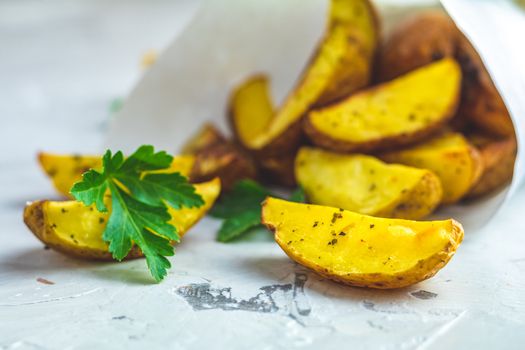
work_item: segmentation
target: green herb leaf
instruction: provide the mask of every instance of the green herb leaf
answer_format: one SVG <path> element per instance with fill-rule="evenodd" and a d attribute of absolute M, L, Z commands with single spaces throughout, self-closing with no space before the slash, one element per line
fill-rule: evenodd
<path fill-rule="evenodd" d="M 252 228 L 260 226 L 261 222 L 261 216 L 260 209 L 256 211 L 252 211 L 252 210 L 237 214 L 236 216 L 231 217 L 224 220 L 218 233 L 217 240 L 221 242 L 227 242 L 232 240 L 242 235 Z"/>
<path fill-rule="evenodd" d="M 145 255 L 149 270 L 157 282 L 163 279 L 171 265 L 165 257 L 174 255 L 174 250 L 170 242 L 179 240 L 176 228 L 168 222 L 171 218 L 167 205 L 177 209 L 184 207 L 198 207 L 204 204 L 202 197 L 196 193 L 194 188 L 185 177 L 178 173 L 146 173 L 150 171 L 168 169 L 174 158 L 165 152 L 155 152 L 153 146 L 142 146 L 125 161 L 121 151 L 113 156 L 108 149 L 103 158 L 103 167 L 101 171 L 89 170 L 83 175 L 83 179 L 72 187 L 71 192 L 74 197 L 86 205 L 95 204 L 99 212 L 107 211 L 104 199 L 108 190 L 111 196 L 111 213 L 102 238 L 108 242 L 110 251 L 115 259 L 120 261 L 126 257 L 135 243 Z"/>
<path fill-rule="evenodd" d="M 217 235 L 217 240 L 221 242 L 228 242 L 243 235 L 252 229 L 261 225 L 261 204 L 267 196 L 276 196 L 255 181 L 249 180 L 241 180 L 235 184 L 231 192 L 225 195 L 221 201 L 214 206 L 210 213 L 213 217 L 224 219 Z M 303 189 L 299 187 L 291 195 L 290 200 L 298 202 L 305 202 L 305 195 Z"/>
<path fill-rule="evenodd" d="M 306 195 L 303 188 L 300 185 L 298 188 L 293 191 L 289 199 L 289 200 L 293 202 L 304 203 L 306 202 Z"/>

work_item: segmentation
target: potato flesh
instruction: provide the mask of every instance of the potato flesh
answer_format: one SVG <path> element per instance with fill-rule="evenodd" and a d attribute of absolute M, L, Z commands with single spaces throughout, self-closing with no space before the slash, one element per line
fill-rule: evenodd
<path fill-rule="evenodd" d="M 293 90 L 268 126 L 267 131 L 247 141 L 246 146 L 255 149 L 262 148 L 284 132 L 304 115 L 310 107 L 322 99 L 326 99 L 326 94 L 343 88 L 349 93 L 366 85 L 370 77 L 370 67 L 377 37 L 375 20 L 369 2 L 365 0 L 351 1 L 331 0 L 330 20 L 328 31 L 323 41 L 297 87 Z M 351 77 L 361 73 L 364 77 L 352 82 Z"/>
<path fill-rule="evenodd" d="M 45 228 L 40 237 L 45 243 L 56 244 L 71 250 L 89 250 L 108 251 L 108 245 L 102 238 L 102 234 L 106 226 L 110 213 L 99 213 L 93 205 L 88 207 L 77 201 L 48 201 L 43 204 L 44 224 Z M 220 191 L 220 181 L 216 179 L 208 182 L 195 185 L 196 190 L 203 198 L 205 204 L 198 208 L 184 208 L 176 210 L 172 208 L 167 208 L 171 217 L 170 223 L 175 226 L 180 237 L 204 215 L 212 206 Z M 110 208 L 112 202 L 108 199 L 105 204 Z"/>
<path fill-rule="evenodd" d="M 407 149 L 386 153 L 379 157 L 387 162 L 398 163 L 430 170 L 436 174 L 440 179 L 443 187 L 443 197 L 442 202 L 447 204 L 456 202 L 464 196 L 478 179 L 481 173 L 482 167 L 481 159 L 478 151 L 468 143 L 468 142 L 461 134 L 450 132 L 435 137 L 426 142 Z"/>
<path fill-rule="evenodd" d="M 463 238 L 463 231 L 460 224 L 452 220 L 420 222 L 396 219 L 386 219 L 366 216 L 332 207 L 294 203 L 269 197 L 264 204 L 262 213 L 263 223 L 275 232 L 275 239 L 284 251 L 297 262 L 311 268 L 328 277 L 348 284 L 381 288 L 392 288 L 405 286 L 429 277 L 446 264 Z"/>
<path fill-rule="evenodd" d="M 244 146 L 248 144 L 255 138 L 264 132 L 268 126 L 274 115 L 273 104 L 269 95 L 268 80 L 266 76 L 256 76 L 250 78 L 239 86 L 233 94 L 231 104 L 231 113 L 233 120 L 233 126 L 236 135 Z"/>
<path fill-rule="evenodd" d="M 102 166 L 102 156 L 74 155 L 60 155 L 45 153 L 41 153 L 38 157 L 41 165 L 45 172 L 51 179 L 56 190 L 65 197 L 72 198 L 69 192 L 71 188 L 74 184 L 82 179 L 82 174 L 90 169 L 100 169 Z M 183 175 L 188 176 L 194 161 L 194 156 L 179 156 L 174 158 L 169 169 L 162 172 L 179 172 Z"/>
<path fill-rule="evenodd" d="M 304 189 L 311 203 L 342 208 L 363 214 L 390 217 L 418 218 L 428 215 L 437 205 L 441 198 L 441 186 L 436 176 L 427 170 L 420 169 L 399 165 L 388 165 L 373 157 L 359 154 L 349 155 L 344 155 L 307 147 L 303 147 L 299 152 L 296 161 L 296 176 L 299 183 Z M 396 208 L 412 204 L 420 210 L 409 212 L 397 212 Z M 411 196 L 415 189 L 419 193 L 430 193 L 425 196 Z"/>
<path fill-rule="evenodd" d="M 74 183 L 81 180 L 81 175 L 86 171 L 92 168 L 100 168 L 102 165 L 102 156 L 76 155 L 60 155 L 45 153 L 39 153 L 38 159 L 44 171 L 51 179 L 57 191 L 64 196 L 71 198 L 69 191 Z"/>
<path fill-rule="evenodd" d="M 451 59 L 445 59 L 414 71 L 392 81 L 354 95 L 342 102 L 326 108 L 312 111 L 309 115 L 309 121 L 315 129 L 331 138 L 356 143 L 364 143 L 390 137 L 402 137 L 406 134 L 415 133 L 452 116 L 459 96 L 461 77 L 461 72 L 457 63 Z"/>

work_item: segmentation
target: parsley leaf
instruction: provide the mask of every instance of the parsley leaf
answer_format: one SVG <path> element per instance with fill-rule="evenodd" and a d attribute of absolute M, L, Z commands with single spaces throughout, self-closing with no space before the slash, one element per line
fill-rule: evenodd
<path fill-rule="evenodd" d="M 108 150 L 103 157 L 103 166 L 101 171 L 91 169 L 84 173 L 82 180 L 72 187 L 71 194 L 85 205 L 95 205 L 100 212 L 106 212 L 108 209 L 103 200 L 109 190 L 111 197 L 111 213 L 102 237 L 109 245 L 109 250 L 115 259 L 120 261 L 126 257 L 135 243 L 144 254 L 151 274 L 157 282 L 163 279 L 171 265 L 166 256 L 174 256 L 174 250 L 170 242 L 179 240 L 176 228 L 169 222 L 171 218 L 167 205 L 177 209 L 184 207 L 198 207 L 204 204 L 202 197 L 195 192 L 195 188 L 188 182 L 187 178 L 178 173 L 149 173 L 147 172 L 168 169 L 174 158 L 165 152 L 155 152 L 152 146 L 145 145 L 138 148 L 136 152 L 125 160 L 121 151 L 113 154 Z"/>
<path fill-rule="evenodd" d="M 241 180 L 236 183 L 230 193 L 226 194 L 222 200 L 214 206 L 209 215 L 214 217 L 224 219 L 217 235 L 217 240 L 221 242 L 228 242 L 243 235 L 253 228 L 258 227 L 262 227 L 261 222 L 261 203 L 267 196 L 276 196 L 253 180 Z M 289 200 L 300 202 L 305 202 L 305 197 L 304 192 L 301 188 L 297 188 L 293 193 Z"/>

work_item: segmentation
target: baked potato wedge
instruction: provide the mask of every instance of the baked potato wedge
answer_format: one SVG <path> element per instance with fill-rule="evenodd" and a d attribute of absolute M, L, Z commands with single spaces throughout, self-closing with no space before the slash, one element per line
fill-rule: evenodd
<path fill-rule="evenodd" d="M 377 69 L 377 80 L 386 81 L 400 76 L 434 61 L 446 57 L 455 58 L 460 64 L 463 74 L 463 81 L 461 101 L 457 118 L 471 121 L 475 126 L 489 134 L 499 136 L 514 136 L 513 124 L 505 105 L 491 79 L 480 57 L 469 41 L 461 32 L 447 15 L 440 11 L 428 11 L 410 17 L 398 25 L 380 47 L 379 51 Z"/>
<path fill-rule="evenodd" d="M 97 260 L 113 260 L 112 256 L 108 249 L 107 243 L 101 238 L 111 212 L 103 213 L 98 212 L 94 206 L 85 206 L 82 202 L 72 201 L 48 201 L 44 200 L 31 203 L 26 206 L 24 212 L 24 221 L 33 234 L 47 246 L 62 253 L 76 257 Z M 172 217 L 170 223 L 175 226 L 180 237 L 205 215 L 214 203 L 220 192 L 220 179 L 215 179 L 208 182 L 195 185 L 197 193 L 201 195 L 204 200 L 205 204 L 198 208 L 187 208 L 177 209 L 169 208 L 169 212 Z M 136 258 L 142 256 L 142 252 L 135 245 L 128 255 L 127 259 Z M 111 200 L 108 195 L 106 204 L 110 210 Z"/>
<path fill-rule="evenodd" d="M 388 163 L 397 163 L 419 168 L 430 170 L 438 176 L 441 181 L 443 189 L 443 194 L 442 203 L 447 204 L 455 203 L 465 196 L 476 182 L 477 182 L 483 171 L 483 160 L 478 150 L 470 144 L 462 134 L 453 132 L 445 132 L 427 141 L 409 148 L 385 153 L 378 156 Z"/>
<path fill-rule="evenodd" d="M 69 192 L 71 188 L 74 184 L 82 179 L 82 174 L 92 168 L 100 168 L 102 165 L 102 156 L 78 155 L 65 155 L 46 153 L 42 152 L 38 154 L 38 160 L 43 170 L 51 179 L 54 187 L 60 194 L 68 198 L 73 198 Z M 178 156 L 173 158 L 170 168 L 165 172 L 180 172 L 183 176 L 188 176 L 195 160 L 193 156 Z"/>
<path fill-rule="evenodd" d="M 269 81 L 267 75 L 254 75 L 241 83 L 234 91 L 230 97 L 228 115 L 230 126 L 237 141 L 242 145 L 247 145 L 255 138 L 264 133 L 274 116 L 274 107 L 269 92 Z"/>
<path fill-rule="evenodd" d="M 221 144 L 227 142 L 226 138 L 224 136 L 213 124 L 209 123 L 205 123 L 190 139 L 185 142 L 181 149 L 181 154 L 187 155 L 191 155 L 195 154 L 216 144 Z"/>
<path fill-rule="evenodd" d="M 454 254 L 462 240 L 464 234 L 462 226 L 454 220 L 420 222 L 397 219 L 389 219 L 366 216 L 349 211 L 331 207 L 296 203 L 274 198 L 267 198 L 262 207 L 262 223 L 274 232 L 276 241 L 287 255 L 293 260 L 327 278 L 352 286 L 386 289 L 405 287 L 430 278 L 446 265 Z"/>
<path fill-rule="evenodd" d="M 371 156 L 356 154 L 349 155 L 334 153 L 315 148 L 303 147 L 298 153 L 295 164 L 295 169 L 297 181 L 303 188 L 308 199 L 311 203 L 341 208 L 363 214 L 385 217 L 415 219 L 427 216 L 439 205 L 442 197 L 442 190 L 439 178 L 429 170 L 410 167 L 402 165 L 387 164 Z"/>
<path fill-rule="evenodd" d="M 211 124 L 206 124 L 182 147 L 182 151 L 194 156 L 195 160 L 189 173 L 190 182 L 197 183 L 207 181 L 216 177 L 220 177 L 223 190 L 227 191 L 239 180 L 248 178 L 252 179 L 256 178 L 257 174 L 255 165 L 251 157 L 239 147 L 225 138 L 220 131 Z"/>
<path fill-rule="evenodd" d="M 289 155 L 275 156 L 265 156 L 257 157 L 257 165 L 259 169 L 262 181 L 272 185 L 276 185 L 286 187 L 295 187 L 297 183 L 294 171 L 295 153 Z"/>
<path fill-rule="evenodd" d="M 224 191 L 229 191 L 236 182 L 243 179 L 255 179 L 257 175 L 256 169 L 252 159 L 240 149 L 228 142 L 218 144 L 195 153 L 195 161 L 189 175 L 190 182 L 197 183 L 209 180 L 216 177 L 221 179 L 222 186 Z"/>
<path fill-rule="evenodd" d="M 371 77 L 371 67 L 377 43 L 378 33 L 378 24 L 374 9 L 368 0 L 331 0 L 331 5 L 328 24 L 325 36 L 307 66 L 299 82 L 286 99 L 284 103 L 276 112 L 263 132 L 252 138 L 243 139 L 243 146 L 253 151 L 268 155 L 279 155 L 283 153 L 289 154 L 297 149 L 302 134 L 300 122 L 305 113 L 314 105 L 323 104 L 334 99 L 339 98 L 367 85 Z M 236 100 L 235 96 L 232 101 Z"/>
<path fill-rule="evenodd" d="M 406 74 L 415 69 L 420 68 L 433 62 L 445 58 L 452 58 L 456 57 L 457 43 L 460 33 L 455 24 L 450 18 L 441 11 L 433 10 L 410 16 L 395 27 L 384 41 L 379 45 L 376 72 L 376 80 L 382 82 L 391 80 L 400 76 Z"/>
<path fill-rule="evenodd" d="M 471 141 L 479 150 L 483 164 L 483 170 L 480 178 L 470 190 L 466 197 L 471 198 L 479 197 L 489 193 L 501 187 L 510 182 L 513 176 L 515 159 L 516 158 L 517 146 L 515 138 L 511 137 L 503 139 L 497 139 L 480 134 L 468 135 Z"/>
<path fill-rule="evenodd" d="M 321 147 L 342 152 L 368 152 L 389 149 L 414 143 L 423 139 L 436 132 L 454 116 L 460 96 L 461 72 L 458 64 L 452 59 L 444 59 L 423 67 L 391 81 L 357 93 L 342 101 L 324 108 L 311 111 L 305 120 L 305 131 L 313 143 Z"/>

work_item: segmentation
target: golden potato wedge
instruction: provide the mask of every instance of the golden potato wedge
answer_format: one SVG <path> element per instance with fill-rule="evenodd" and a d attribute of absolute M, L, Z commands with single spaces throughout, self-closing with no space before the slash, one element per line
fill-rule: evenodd
<path fill-rule="evenodd" d="M 480 57 L 476 51 L 465 37 L 461 35 L 458 45 L 457 58 L 462 67 L 465 76 L 463 87 L 462 98 L 459 110 L 459 114 L 465 116 L 467 120 L 471 121 L 477 128 L 491 135 L 502 137 L 514 137 L 515 133 L 513 123 L 505 104 L 502 99 Z"/>
<path fill-rule="evenodd" d="M 453 21 L 441 11 L 432 10 L 411 16 L 397 25 L 379 47 L 378 57 L 376 71 L 378 81 L 387 81 L 408 73 L 413 70 L 419 68 L 446 57 L 454 58 L 456 56 L 457 44 L 457 39 L 460 35 L 459 31 Z"/>
<path fill-rule="evenodd" d="M 308 147 L 302 147 L 296 159 L 295 170 L 298 183 L 302 186 L 308 199 L 311 203 L 341 208 L 364 214 L 385 217 L 416 219 L 429 215 L 440 203 L 442 196 L 441 184 L 439 178 L 429 170 L 410 167 L 402 165 L 389 165 L 371 156 L 356 154 L 349 155 L 339 154 Z"/>
<path fill-rule="evenodd" d="M 461 72 L 457 63 L 451 59 L 445 59 L 416 70 L 394 80 L 360 92 L 336 104 L 310 112 L 305 120 L 305 131 L 313 143 L 321 147 L 342 152 L 365 152 L 383 150 L 414 143 L 438 131 L 455 113 L 460 94 Z"/>
<path fill-rule="evenodd" d="M 245 80 L 235 89 L 230 98 L 228 115 L 231 128 L 237 141 L 242 145 L 246 145 L 265 131 L 274 116 L 274 108 L 273 103 L 269 94 L 268 81 L 268 77 L 264 75 L 255 75 Z"/>
<path fill-rule="evenodd" d="M 470 190 L 466 197 L 471 198 L 479 197 L 495 190 L 510 182 L 513 176 L 515 159 L 516 158 L 517 146 L 515 138 L 511 137 L 504 139 L 496 139 L 479 134 L 469 135 L 469 138 L 479 150 L 484 165 L 482 174 L 480 178 Z"/>
<path fill-rule="evenodd" d="M 300 120 L 310 107 L 344 96 L 368 84 L 371 74 L 371 66 L 377 43 L 378 31 L 378 23 L 372 6 L 368 0 L 332 0 L 327 31 L 298 84 L 288 96 L 284 103 L 276 112 L 263 132 L 252 138 L 243 138 L 243 146 L 255 152 L 271 155 L 289 154 L 297 149 L 302 134 Z M 236 110 L 235 105 L 229 110 Z M 232 101 L 236 101 L 235 96 Z"/>
<path fill-rule="evenodd" d="M 229 120 L 237 142 L 242 145 L 265 131 L 268 125 L 273 118 L 273 104 L 269 95 L 267 76 L 257 75 L 248 79 L 237 88 L 230 102 Z M 262 181 L 270 184 L 288 187 L 292 187 L 296 185 L 294 173 L 294 162 L 296 150 L 292 150 L 287 153 L 282 153 L 278 155 L 267 155 L 256 152 L 251 153 L 255 162 L 260 174 Z"/>
<path fill-rule="evenodd" d="M 53 185 L 58 192 L 65 197 L 72 198 L 69 192 L 73 184 L 81 180 L 83 173 L 92 168 L 100 168 L 102 165 L 102 156 L 78 155 L 61 155 L 42 152 L 38 154 L 38 160 L 42 168 L 52 181 Z"/>
<path fill-rule="evenodd" d="M 69 192 L 71 188 L 74 184 L 82 179 L 82 174 L 92 168 L 98 169 L 102 166 L 102 156 L 78 155 L 61 155 L 42 152 L 38 154 L 38 160 L 43 170 L 51 179 L 54 187 L 60 194 L 68 198 L 73 198 Z M 166 172 L 179 172 L 183 175 L 188 176 L 195 160 L 193 156 L 178 156 L 173 158 L 172 164 Z"/>
<path fill-rule="evenodd" d="M 256 158 L 261 175 L 262 181 L 269 184 L 287 187 L 295 187 L 297 183 L 294 172 L 295 152 L 294 154 L 279 156 L 262 156 Z"/>
<path fill-rule="evenodd" d="M 444 57 L 449 57 L 457 59 L 463 72 L 463 83 L 461 101 L 457 118 L 471 121 L 479 128 L 492 135 L 503 136 L 514 136 L 513 124 L 505 105 L 493 83 L 480 57 L 469 41 L 461 32 L 447 15 L 440 11 L 431 11 L 418 14 L 408 18 L 396 28 L 380 47 L 377 68 L 377 80 L 385 81 L 392 79 Z"/>
<path fill-rule="evenodd" d="M 430 278 L 446 265 L 454 254 L 462 240 L 464 234 L 462 226 L 454 220 L 420 222 L 397 219 L 390 219 L 371 217 L 332 207 L 296 203 L 268 197 L 262 207 L 262 223 L 275 233 L 275 240 L 291 259 L 327 278 L 352 286 L 386 289 L 405 287 Z"/>
<path fill-rule="evenodd" d="M 397 163 L 419 168 L 427 169 L 435 173 L 441 181 L 443 189 L 443 194 L 442 203 L 447 204 L 455 203 L 465 196 L 471 188 L 478 180 L 482 173 L 483 165 L 482 157 L 476 148 L 469 143 L 462 134 L 453 132 L 446 132 L 436 136 L 429 140 L 417 145 L 404 149 L 380 154 L 378 157 L 390 163 Z"/>
<path fill-rule="evenodd" d="M 248 178 L 252 179 L 256 178 L 257 174 L 255 165 L 251 157 L 239 147 L 226 139 L 220 131 L 211 124 L 207 123 L 183 146 L 182 151 L 194 156 L 195 160 L 191 168 L 189 175 L 190 181 L 195 183 L 207 181 L 217 177 L 221 179 L 222 188 L 227 191 L 239 180 Z"/>
<path fill-rule="evenodd" d="M 191 155 L 208 148 L 216 144 L 221 144 L 227 142 L 226 138 L 224 136 L 213 124 L 209 123 L 205 123 L 197 132 L 196 134 L 191 137 L 183 146 L 181 149 L 181 153 L 185 155 Z"/>
<path fill-rule="evenodd" d="M 113 260 L 107 244 L 102 238 L 102 234 L 105 228 L 110 213 L 100 213 L 92 206 L 87 207 L 83 203 L 75 201 L 44 201 L 29 203 L 24 210 L 24 221 L 33 234 L 47 246 L 64 254 L 81 258 L 97 260 Z M 170 222 L 177 228 L 178 234 L 182 237 L 194 224 L 200 220 L 213 205 L 220 192 L 220 179 L 215 179 L 208 182 L 195 185 L 197 191 L 205 201 L 204 205 L 198 208 L 185 208 L 176 210 L 169 207 L 169 212 L 172 218 Z M 127 259 L 136 258 L 142 256 L 142 252 L 135 245 L 128 255 Z M 110 209 L 111 201 L 109 196 L 106 204 Z"/>
<path fill-rule="evenodd" d="M 211 147 L 203 149 L 195 154 L 195 160 L 189 176 L 191 182 L 197 183 L 209 180 L 216 177 L 221 178 L 222 188 L 226 191 L 230 190 L 237 181 L 244 179 L 255 179 L 257 176 L 255 165 L 250 157 L 237 147 L 227 141 L 220 144 L 216 144 Z"/>

